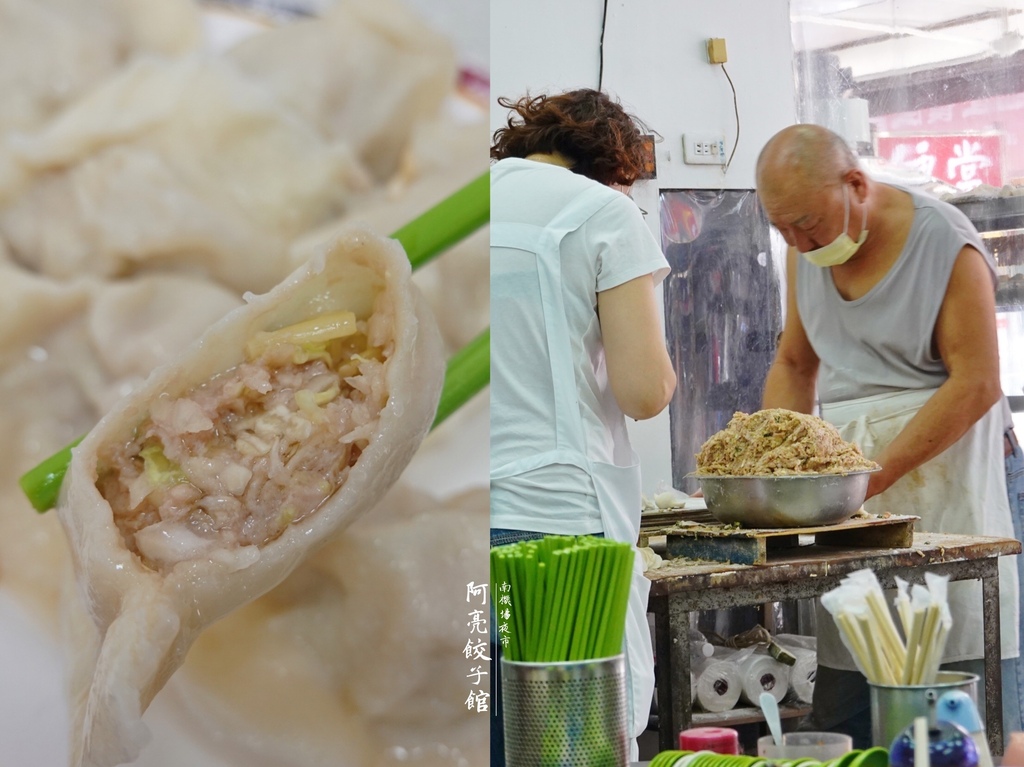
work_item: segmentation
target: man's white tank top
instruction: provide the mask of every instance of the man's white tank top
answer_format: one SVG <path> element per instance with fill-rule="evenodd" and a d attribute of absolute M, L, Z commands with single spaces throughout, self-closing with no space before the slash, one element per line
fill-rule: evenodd
<path fill-rule="evenodd" d="M 968 245 L 981 252 L 991 272 L 995 289 L 995 262 L 970 220 L 952 205 L 913 190 L 897 187 L 911 195 L 915 211 L 910 231 L 900 256 L 886 275 L 865 295 L 851 302 L 842 298 L 836 288 L 829 268 L 819 268 L 799 257 L 797 271 L 797 305 L 808 339 L 820 360 L 818 394 L 823 403 L 838 402 L 897 391 L 938 388 L 949 376 L 943 361 L 933 353 L 933 332 L 957 255 Z"/>

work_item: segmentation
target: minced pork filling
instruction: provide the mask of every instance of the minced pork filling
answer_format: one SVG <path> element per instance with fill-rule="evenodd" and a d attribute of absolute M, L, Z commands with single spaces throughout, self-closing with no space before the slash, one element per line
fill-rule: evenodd
<path fill-rule="evenodd" d="M 816 416 L 776 408 L 758 411 L 752 414 L 736 412 L 725 428 L 714 435 L 703 444 L 696 458 L 696 474 L 707 476 L 747 476 L 813 474 L 839 474 L 880 468 L 876 463 L 864 457 L 857 445 L 845 441 L 833 425 Z"/>
<path fill-rule="evenodd" d="M 390 341 L 371 346 L 367 338 L 380 339 L 381 332 L 348 312 L 332 312 L 280 330 L 256 334 L 246 347 L 246 361 L 176 398 L 161 397 L 127 442 L 100 451 L 98 489 L 113 507 L 114 519 L 128 547 L 151 566 L 165 566 L 218 549 L 262 545 L 278 537 L 290 524 L 314 512 L 342 484 L 373 433 L 387 397 L 385 377 Z"/>

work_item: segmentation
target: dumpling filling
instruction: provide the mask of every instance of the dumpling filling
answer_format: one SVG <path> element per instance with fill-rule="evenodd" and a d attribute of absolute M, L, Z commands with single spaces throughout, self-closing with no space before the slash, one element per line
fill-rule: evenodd
<path fill-rule="evenodd" d="M 258 332 L 246 346 L 246 360 L 179 397 L 161 396 L 127 442 L 100 449 L 97 487 L 112 507 L 115 521 L 128 547 L 153 569 L 166 569 L 178 562 L 226 550 L 261 546 L 281 535 L 288 526 L 312 513 L 341 486 L 375 431 L 380 412 L 388 398 L 385 375 L 393 341 L 380 312 L 360 321 L 352 312 L 338 310 L 271 332 Z"/>
<path fill-rule="evenodd" d="M 816 416 L 778 408 L 761 410 L 751 414 L 736 412 L 725 428 L 715 434 L 704 443 L 696 457 L 697 476 L 779 476 L 809 474 L 842 474 L 878 469 L 878 464 L 866 458 L 856 444 L 844 440 L 834 425 Z"/>

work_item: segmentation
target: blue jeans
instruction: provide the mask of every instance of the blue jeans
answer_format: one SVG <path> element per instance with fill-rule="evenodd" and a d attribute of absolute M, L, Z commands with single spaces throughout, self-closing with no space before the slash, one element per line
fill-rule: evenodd
<path fill-rule="evenodd" d="M 1009 502 L 1015 537 L 1024 542 L 1024 453 L 1012 429 L 1006 433 L 1012 449 L 1005 459 L 1006 478 Z M 1015 671 L 1012 680 L 1007 680 L 1004 673 L 1004 726 L 1010 727 L 1007 732 L 1024 730 L 1024 675 L 1024 646 L 1021 656 L 1012 661 Z M 1024 634 L 1024 554 L 1017 556 L 1020 597 L 1021 623 L 1021 633 Z"/>

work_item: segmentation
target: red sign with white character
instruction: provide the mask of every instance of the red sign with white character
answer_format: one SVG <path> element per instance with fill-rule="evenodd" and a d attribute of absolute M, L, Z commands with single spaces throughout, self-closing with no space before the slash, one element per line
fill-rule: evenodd
<path fill-rule="evenodd" d="M 953 134 L 949 135 L 925 135 L 877 136 L 878 155 L 896 166 L 914 169 L 966 191 L 985 184 L 997 187 L 1002 186 L 1001 162 L 1002 138 L 1000 134 Z"/>

